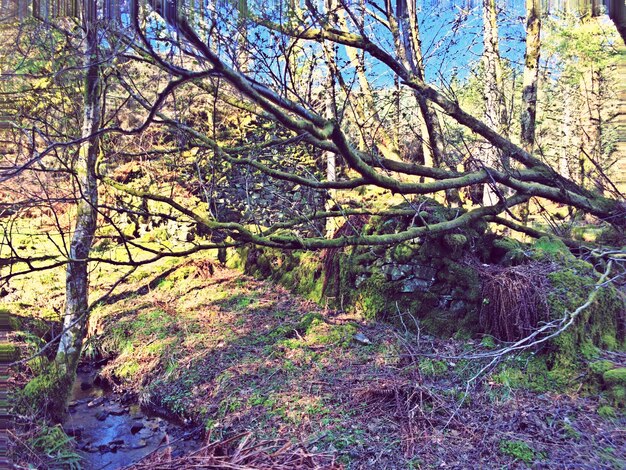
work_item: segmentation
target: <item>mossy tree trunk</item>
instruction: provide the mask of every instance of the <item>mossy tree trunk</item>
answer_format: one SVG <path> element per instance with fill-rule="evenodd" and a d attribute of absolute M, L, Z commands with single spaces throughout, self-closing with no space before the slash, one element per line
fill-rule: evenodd
<path fill-rule="evenodd" d="M 84 140 L 80 145 L 77 159 L 74 165 L 76 189 L 78 193 L 78 200 L 75 227 L 70 246 L 70 260 L 67 266 L 66 277 L 66 297 L 63 330 L 55 361 L 62 383 L 69 384 L 58 392 L 58 406 L 63 406 L 67 398 L 80 356 L 88 319 L 88 293 L 89 289 L 88 260 L 96 228 L 98 197 L 98 191 L 95 167 L 99 152 L 99 138 L 95 134 L 99 130 L 101 121 L 101 90 L 97 27 L 87 18 L 84 22 L 83 52 L 85 69 L 83 122 L 81 134 Z"/>

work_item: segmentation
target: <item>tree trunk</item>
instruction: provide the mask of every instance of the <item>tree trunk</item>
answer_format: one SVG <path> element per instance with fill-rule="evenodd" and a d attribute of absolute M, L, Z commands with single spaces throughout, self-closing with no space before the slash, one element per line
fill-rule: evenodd
<path fill-rule="evenodd" d="M 327 67 L 327 74 L 325 78 L 324 103 L 324 116 L 328 119 L 337 119 L 335 88 L 335 78 L 337 50 L 335 44 L 325 44 L 323 45 Z M 322 156 L 322 160 L 325 164 L 326 168 L 326 181 L 333 182 L 337 180 L 337 164 L 335 152 L 329 151 L 325 151 Z M 337 223 L 334 218 L 327 218 L 325 224 L 325 233 L 330 239 L 338 228 Z M 325 210 L 332 210 L 336 203 L 336 191 L 330 188 L 327 193 L 327 197 Z M 336 0 L 327 0 L 326 4 L 327 14 L 331 19 L 335 16 Z"/>
<path fill-rule="evenodd" d="M 526 44 L 525 59 L 525 65 L 523 75 L 523 80 L 521 128 L 521 142 L 522 146 L 527 152 L 532 153 L 535 139 L 536 113 L 539 68 L 540 48 L 541 14 L 539 0 L 527 0 Z"/>
<path fill-rule="evenodd" d="M 520 139 L 522 148 L 529 153 L 533 152 L 535 142 L 536 114 L 539 68 L 540 49 L 541 45 L 540 37 L 541 25 L 541 12 L 539 0 L 526 0 L 526 39 L 525 62 L 523 77 L 522 106 L 521 123 L 521 134 Z M 521 205 L 520 214 L 524 226 L 528 222 L 529 212 L 530 208 L 529 201 Z"/>
<path fill-rule="evenodd" d="M 87 258 L 90 252 L 96 227 L 98 197 L 95 167 L 99 152 L 99 138 L 93 135 L 100 128 L 101 116 L 101 91 L 97 28 L 87 19 L 84 25 L 85 30 L 84 47 L 84 64 L 86 72 L 84 80 L 84 102 L 82 136 L 85 140 L 81 143 L 75 166 L 76 181 L 79 195 L 75 228 L 70 247 L 70 260 L 67 267 L 66 278 L 66 298 L 63 330 L 55 361 L 58 369 L 65 378 L 73 378 L 80 357 L 83 340 L 85 336 L 88 318 L 88 298 L 89 282 Z"/>
<path fill-rule="evenodd" d="M 483 35 L 484 49 L 483 54 L 484 82 L 485 118 L 487 124 L 494 130 L 502 135 L 506 135 L 506 110 L 503 100 L 502 73 L 499 50 L 496 0 L 483 0 Z M 483 163 L 489 167 L 507 166 L 506 162 L 501 162 L 501 151 L 494 146 L 488 143 L 483 156 Z M 493 205 L 499 201 L 493 184 L 485 184 L 483 192 L 483 205 Z"/>

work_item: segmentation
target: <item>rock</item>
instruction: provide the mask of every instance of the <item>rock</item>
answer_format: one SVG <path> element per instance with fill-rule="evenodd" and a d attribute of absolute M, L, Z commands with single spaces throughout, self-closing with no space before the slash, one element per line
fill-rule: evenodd
<path fill-rule="evenodd" d="M 137 423 L 135 423 L 132 425 L 130 430 L 131 434 L 135 435 L 136 434 L 143 429 L 144 429 L 144 424 L 141 422 Z"/>
<path fill-rule="evenodd" d="M 99 449 L 96 447 L 90 442 L 87 443 L 81 447 L 81 451 L 82 450 L 89 453 L 94 453 L 98 451 Z"/>
<path fill-rule="evenodd" d="M 401 287 L 401 292 L 406 293 L 411 293 L 415 292 L 419 290 L 426 290 L 430 287 L 431 283 L 427 281 L 420 279 L 416 278 L 412 278 L 404 281 Z"/>
<path fill-rule="evenodd" d="M 425 281 L 431 283 L 435 280 L 437 273 L 436 269 L 435 269 L 430 266 L 416 265 L 412 267 L 413 274 L 418 278 Z"/>
<path fill-rule="evenodd" d="M 147 446 L 147 441 L 144 439 L 139 439 L 139 441 L 135 444 L 130 447 L 131 449 L 135 449 L 134 450 L 143 448 Z"/>
<path fill-rule="evenodd" d="M 84 427 L 80 426 L 75 426 L 77 427 L 65 427 L 63 428 L 65 432 L 68 436 L 77 438 L 77 439 L 81 437 L 84 431 Z"/>
<path fill-rule="evenodd" d="M 95 415 L 95 416 L 97 420 L 102 421 L 106 420 L 109 414 L 108 411 L 104 410 L 100 411 Z"/>
<path fill-rule="evenodd" d="M 160 428 L 161 420 L 158 418 L 153 421 L 149 421 L 146 423 L 149 428 L 153 431 L 157 431 Z"/>
<path fill-rule="evenodd" d="M 382 272 L 392 281 L 396 281 L 404 278 L 411 273 L 413 269 L 411 265 L 387 264 L 381 268 Z"/>
<path fill-rule="evenodd" d="M 354 335 L 353 339 L 357 342 L 361 344 L 367 345 L 371 344 L 371 342 L 363 333 L 359 332 Z"/>
<path fill-rule="evenodd" d="M 626 368 L 619 368 L 613 369 L 604 372 L 603 377 L 604 381 L 608 384 L 615 385 L 621 385 L 626 386 Z"/>
<path fill-rule="evenodd" d="M 113 403 L 105 408 L 106 411 L 110 414 L 115 416 L 119 416 L 124 414 L 129 410 L 118 403 Z"/>
<path fill-rule="evenodd" d="M 118 439 L 113 440 L 108 444 L 111 446 L 120 446 L 124 445 L 125 441 L 122 439 L 118 438 Z"/>
<path fill-rule="evenodd" d="M 102 395 L 101 397 L 96 398 L 87 404 L 87 408 L 91 408 L 99 406 L 104 403 L 105 399 Z"/>
<path fill-rule="evenodd" d="M 143 428 L 139 430 L 137 434 L 142 438 L 150 438 L 154 435 L 154 431 L 150 429 L 146 428 Z"/>
<path fill-rule="evenodd" d="M 358 275 L 355 281 L 355 287 L 357 287 L 358 288 L 362 283 L 368 279 L 368 276 L 364 274 Z"/>
<path fill-rule="evenodd" d="M 88 398 L 86 399 L 82 399 L 73 401 L 68 404 L 69 409 L 70 408 L 74 408 L 78 406 L 82 405 L 90 401 Z"/>
<path fill-rule="evenodd" d="M 450 306 L 450 310 L 453 312 L 463 312 L 466 310 L 467 306 L 466 302 L 462 300 L 455 300 L 451 302 Z"/>

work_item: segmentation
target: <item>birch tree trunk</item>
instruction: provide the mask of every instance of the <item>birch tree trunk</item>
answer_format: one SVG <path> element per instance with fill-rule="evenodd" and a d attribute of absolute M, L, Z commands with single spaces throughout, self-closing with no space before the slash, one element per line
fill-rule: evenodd
<path fill-rule="evenodd" d="M 327 75 L 325 79 L 325 84 L 326 88 L 324 98 L 324 114 L 327 119 L 336 119 L 337 115 L 336 108 L 335 85 L 335 74 L 337 50 L 335 44 L 323 44 L 327 65 Z M 326 164 L 326 176 L 328 181 L 337 181 L 337 165 L 336 154 L 330 150 L 323 153 L 323 160 Z M 328 218 L 325 225 L 326 236 L 330 238 L 339 227 L 334 219 Z M 325 209 L 330 210 L 335 206 L 336 191 L 332 189 L 328 189 L 328 197 Z M 336 0 L 327 0 L 327 11 L 329 15 L 333 15 L 336 8 Z"/>
<path fill-rule="evenodd" d="M 76 183 L 79 194 L 75 227 L 70 247 L 70 260 L 67 267 L 66 278 L 66 292 L 65 313 L 63 325 L 64 332 L 61 338 L 55 361 L 60 372 L 68 378 L 74 376 L 81 352 L 82 345 L 86 332 L 88 316 L 88 298 L 89 282 L 87 258 L 90 252 L 96 227 L 98 197 L 95 167 L 99 151 L 99 139 L 93 134 L 100 128 L 101 118 L 101 94 L 100 71 L 98 52 L 98 35 L 95 23 L 86 19 L 84 26 L 84 65 L 86 73 L 84 80 L 84 94 L 82 136 L 85 139 L 80 146 L 75 166 Z"/>

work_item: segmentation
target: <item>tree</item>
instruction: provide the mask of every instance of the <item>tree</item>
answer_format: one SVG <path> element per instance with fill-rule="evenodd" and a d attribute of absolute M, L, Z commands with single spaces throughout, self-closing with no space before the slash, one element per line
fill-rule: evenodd
<path fill-rule="evenodd" d="M 87 326 L 89 306 L 89 287 L 88 260 L 95 235 L 98 211 L 98 187 L 96 175 L 96 165 L 100 150 L 99 145 L 102 113 L 101 56 L 99 52 L 99 35 L 95 12 L 86 12 L 83 17 L 82 27 L 83 33 L 83 52 L 85 75 L 83 89 L 84 96 L 81 141 L 78 148 L 78 157 L 74 166 L 77 187 L 80 194 L 78 201 L 75 225 L 70 246 L 66 278 L 66 291 L 65 312 L 63 324 L 63 333 L 60 338 L 56 361 L 62 374 L 73 376 L 79 361 Z"/>

